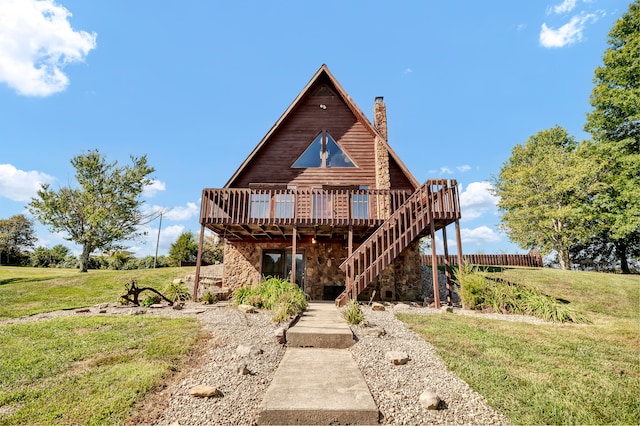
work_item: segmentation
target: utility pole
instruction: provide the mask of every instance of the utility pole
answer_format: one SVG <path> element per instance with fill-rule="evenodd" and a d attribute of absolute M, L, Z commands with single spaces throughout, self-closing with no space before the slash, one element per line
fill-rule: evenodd
<path fill-rule="evenodd" d="M 160 218 L 158 231 L 157 238 L 155 254 L 154 261 L 154 270 L 156 267 L 157 263 L 158 251 L 160 235 L 162 222 L 163 211 L 161 211 L 159 216 Z"/>

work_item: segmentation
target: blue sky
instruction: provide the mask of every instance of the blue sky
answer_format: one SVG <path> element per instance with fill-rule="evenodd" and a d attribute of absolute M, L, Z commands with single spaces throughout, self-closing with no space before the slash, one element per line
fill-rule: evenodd
<path fill-rule="evenodd" d="M 182 231 L 198 232 L 199 199 L 203 187 L 222 187 L 324 62 L 355 102 L 371 118 L 374 96 L 384 96 L 387 108 L 390 145 L 420 182 L 433 178 L 457 179 L 461 187 L 463 252 L 524 253 L 499 231 L 495 197 L 488 192 L 490 181 L 510 155 L 512 148 L 539 131 L 560 124 L 579 140 L 589 137 L 583 130 L 595 68 L 601 64 L 609 30 L 630 5 L 629 0 L 417 1 L 243 1 L 186 0 L 179 2 L 104 0 L 0 0 L 0 219 L 27 212 L 25 206 L 43 181 L 57 187 L 74 185 L 71 157 L 96 148 L 111 161 L 127 164 L 130 156 L 146 155 L 156 171 L 144 199 L 146 208 L 165 211 L 158 253 L 164 254 Z M 128 243 L 138 257 L 154 253 L 159 222 L 147 224 L 148 237 Z M 38 224 L 39 245 L 51 247 L 59 242 L 77 250 L 72 244 Z"/>

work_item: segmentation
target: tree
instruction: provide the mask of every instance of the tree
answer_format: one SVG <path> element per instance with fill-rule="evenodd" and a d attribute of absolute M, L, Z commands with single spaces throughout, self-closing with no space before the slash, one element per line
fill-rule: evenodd
<path fill-rule="evenodd" d="M 598 213 L 590 228 L 594 242 L 603 243 L 603 239 L 609 242 L 614 249 L 623 273 L 629 273 L 628 257 L 640 251 L 638 236 L 640 232 L 640 1 L 635 1 L 629 6 L 629 11 L 618 20 L 609 33 L 608 48 L 603 57 L 603 65 L 595 70 L 594 85 L 590 99 L 593 109 L 587 116 L 586 130 L 592 134 L 594 142 L 592 154 L 594 158 L 600 159 L 602 170 L 602 188 L 592 199 L 592 209 Z"/>
<path fill-rule="evenodd" d="M 45 183 L 28 205 L 30 212 L 42 223 L 49 226 L 54 232 L 62 231 L 69 235 L 65 238 L 83 247 L 80 257 L 80 272 L 87 272 L 90 254 L 96 250 L 106 250 L 122 248 L 122 241 L 140 236 L 138 228 L 148 217 L 141 212 L 142 201 L 140 196 L 145 186 L 151 183 L 147 176 L 155 170 L 147 164 L 146 155 L 139 158 L 131 157 L 131 166 L 117 167 L 117 162 L 107 163 L 105 158 L 96 150 L 75 156 L 70 162 L 76 170 L 77 188 L 64 187 L 55 192 Z"/>
<path fill-rule="evenodd" d="M 184 262 L 195 262 L 197 257 L 198 245 L 195 240 L 194 234 L 191 232 L 183 232 L 174 243 L 171 244 L 169 255 L 170 258 L 177 263 Z"/>
<path fill-rule="evenodd" d="M 38 267 L 48 267 L 55 266 L 64 261 L 71 251 L 68 248 L 60 244 L 59 244 L 50 249 L 43 247 L 37 247 L 31 254 L 30 258 L 31 266 Z"/>
<path fill-rule="evenodd" d="M 498 207 L 503 213 L 502 226 L 512 241 L 527 249 L 538 248 L 543 255 L 555 250 L 558 254 L 561 269 L 570 269 L 569 247 L 577 241 L 587 237 L 583 224 L 591 218 L 587 200 L 598 187 L 597 182 L 598 171 L 595 161 L 585 153 L 585 144 L 579 144 L 561 127 L 557 126 L 534 134 L 524 145 L 517 145 L 513 148 L 512 155 L 502 168 L 498 177 L 494 179 L 494 194 L 500 197 Z"/>
<path fill-rule="evenodd" d="M 215 234 L 213 235 L 206 235 L 203 242 L 202 261 L 203 264 L 211 264 L 222 263 L 224 259 L 224 240 L 219 237 L 219 236 Z"/>
<path fill-rule="evenodd" d="M 0 219 L 0 264 L 2 264 L 2 260 L 9 264 L 18 262 L 21 258 L 24 251 L 34 246 L 36 239 L 35 231 L 33 225 L 33 221 L 22 214 L 12 216 L 8 219 Z"/>

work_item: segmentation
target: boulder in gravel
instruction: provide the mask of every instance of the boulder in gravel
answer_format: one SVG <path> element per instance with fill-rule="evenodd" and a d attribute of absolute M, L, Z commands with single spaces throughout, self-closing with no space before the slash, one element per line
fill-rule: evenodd
<path fill-rule="evenodd" d="M 78 309 L 74 312 L 77 313 L 86 313 L 90 312 L 90 309 L 88 308 L 81 308 L 83 309 Z"/>
<path fill-rule="evenodd" d="M 238 374 L 242 375 L 246 375 L 250 374 L 250 370 L 248 368 L 246 363 L 239 363 L 237 366 L 237 370 Z"/>
<path fill-rule="evenodd" d="M 399 351 L 388 351 L 390 352 L 386 352 L 385 356 L 386 360 L 395 365 L 402 365 L 406 364 L 409 360 L 410 359 L 407 353 Z"/>
<path fill-rule="evenodd" d="M 426 389 L 419 397 L 420 404 L 425 408 L 429 410 L 437 410 L 441 400 L 434 390 L 430 389 Z"/>
<path fill-rule="evenodd" d="M 239 310 L 245 313 L 256 313 L 257 311 L 255 307 L 250 305 L 241 304 L 237 306 Z"/>
<path fill-rule="evenodd" d="M 172 281 L 173 284 L 184 284 L 184 283 L 183 279 L 179 278 L 177 278 Z"/>
<path fill-rule="evenodd" d="M 371 307 L 373 311 L 385 311 L 386 309 L 384 305 L 380 303 L 376 302 L 375 302 L 373 303 L 372 303 Z"/>
<path fill-rule="evenodd" d="M 280 327 L 274 331 L 274 336 L 278 344 L 285 344 L 286 342 L 286 331 L 284 327 Z"/>
<path fill-rule="evenodd" d="M 221 392 L 216 387 L 205 385 L 198 385 L 193 387 L 189 391 L 190 395 L 197 397 L 214 397 L 221 396 Z"/>
<path fill-rule="evenodd" d="M 361 333 L 361 335 L 366 336 L 376 337 L 378 338 L 383 336 L 387 333 L 386 332 L 383 327 L 377 326 L 374 326 L 370 327 L 363 327 Z"/>
<path fill-rule="evenodd" d="M 256 345 L 254 344 L 242 344 L 237 347 L 236 352 L 239 355 L 243 357 L 249 356 L 253 356 L 254 357 L 263 353 L 263 350 Z"/>
<path fill-rule="evenodd" d="M 177 302 L 172 305 L 172 309 L 177 310 L 182 310 L 184 307 L 184 302 Z"/>

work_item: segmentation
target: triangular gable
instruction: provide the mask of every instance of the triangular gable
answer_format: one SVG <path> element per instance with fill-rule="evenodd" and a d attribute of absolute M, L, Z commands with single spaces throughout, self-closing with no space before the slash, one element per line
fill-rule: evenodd
<path fill-rule="evenodd" d="M 374 137 L 378 137 L 383 140 L 391 158 L 395 161 L 407 178 L 416 189 L 420 187 L 419 183 L 392 149 L 384 138 L 372 124 L 366 116 L 357 106 L 331 73 L 324 63 L 314 75 L 287 109 L 254 149 L 224 186 L 226 188 L 232 187 L 235 181 L 252 160 L 265 146 L 270 139 L 305 98 L 318 81 L 326 77 L 336 90 L 337 94 L 356 117 Z"/>

